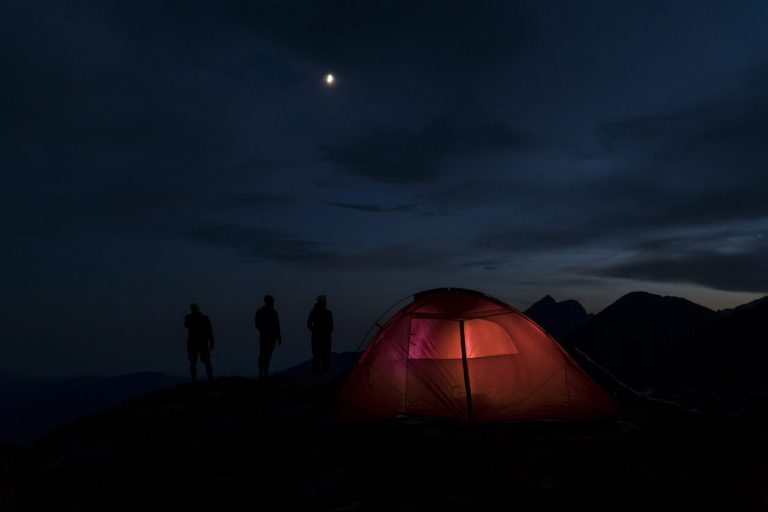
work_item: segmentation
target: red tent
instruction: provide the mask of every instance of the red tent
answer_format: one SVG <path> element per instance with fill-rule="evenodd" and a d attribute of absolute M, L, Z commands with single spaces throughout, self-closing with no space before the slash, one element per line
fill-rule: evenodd
<path fill-rule="evenodd" d="M 552 337 L 522 313 L 498 300 L 477 292 L 453 287 L 422 292 L 384 324 L 355 365 L 336 402 L 332 418 L 339 422 L 390 418 L 400 415 L 449 417 L 468 422 L 527 419 L 586 419 L 616 417 L 620 412 L 620 406 L 590 378 Z"/>

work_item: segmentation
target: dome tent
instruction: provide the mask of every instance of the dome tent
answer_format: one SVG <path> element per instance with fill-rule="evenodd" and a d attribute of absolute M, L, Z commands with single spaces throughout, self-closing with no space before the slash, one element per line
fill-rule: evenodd
<path fill-rule="evenodd" d="M 379 330 L 353 368 L 336 401 L 332 421 L 349 422 L 390 418 L 400 415 L 447 417 L 466 422 L 482 422 L 527 419 L 549 420 L 610 418 L 620 415 L 621 407 L 588 376 L 554 339 L 522 313 L 498 300 L 474 291 L 455 288 L 441 288 L 415 294 L 413 301 L 392 316 Z"/>

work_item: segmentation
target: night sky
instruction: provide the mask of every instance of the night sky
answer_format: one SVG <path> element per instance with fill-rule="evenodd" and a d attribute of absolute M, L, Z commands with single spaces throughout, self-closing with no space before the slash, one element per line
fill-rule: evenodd
<path fill-rule="evenodd" d="M 378 315 L 396 300 L 425 288 L 455 286 L 481 290 L 522 309 L 546 294 L 579 300 L 594 313 L 628 291 L 641 290 L 685 297 L 712 308 L 731 307 L 768 293 L 768 2 L 648 1 L 318 1 L 5 0 L 0 18 L 0 217 L 2 282 L 0 370 L 38 375 L 115 374 L 145 370 L 187 373 L 183 319 L 192 301 L 211 317 L 217 340 L 213 363 L 219 374 L 255 374 L 258 347 L 252 316 L 265 292 L 275 295 L 286 343 L 276 351 L 273 367 L 284 367 L 310 358 L 306 316 L 318 294 L 325 293 L 337 322 L 334 350 L 353 350 Z M 331 87 L 323 81 L 329 71 L 337 78 Z"/>

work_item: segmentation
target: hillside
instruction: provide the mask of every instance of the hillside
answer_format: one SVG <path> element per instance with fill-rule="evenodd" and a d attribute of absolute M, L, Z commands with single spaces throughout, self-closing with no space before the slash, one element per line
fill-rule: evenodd
<path fill-rule="evenodd" d="M 143 372 L 114 377 L 87 376 L 72 378 L 37 378 L 20 375 L 0 374 L 0 442 L 28 443 L 58 426 L 83 416 L 113 407 L 130 397 L 139 396 L 157 388 L 171 386 L 181 383 L 184 379 L 157 372 Z"/>
<path fill-rule="evenodd" d="M 624 396 L 630 421 L 576 422 L 519 422 L 464 426 L 451 420 L 403 418 L 369 424 L 331 425 L 327 420 L 348 369 L 359 355 L 352 353 L 334 354 L 335 375 L 313 376 L 307 362 L 265 379 L 220 378 L 213 385 L 177 383 L 160 374 L 136 374 L 115 380 L 100 378 L 74 379 L 65 385 L 0 374 L 6 404 L 13 403 L 14 390 L 40 388 L 46 404 L 70 400 L 84 407 L 106 406 L 101 399 L 127 393 L 135 396 L 114 408 L 82 417 L 51 432 L 28 448 L 0 444 L 0 510 L 12 512 L 70 509 L 85 511 L 286 509 L 291 510 L 462 510 L 517 508 L 543 510 L 760 510 L 768 506 L 762 483 L 767 476 L 763 454 L 768 448 L 768 396 L 760 366 L 768 337 L 768 302 L 760 302 L 719 314 L 685 300 L 637 292 L 621 298 L 565 338 L 632 383 L 654 383 L 654 397 Z M 167 386 L 137 397 L 140 386 Z"/>
<path fill-rule="evenodd" d="M 261 381 L 233 378 L 220 379 L 213 387 L 187 384 L 155 392 L 110 411 L 81 419 L 52 433 L 29 450 L 0 457 L 0 511 L 58 510 L 63 502 L 76 510 L 236 510 L 255 508 L 298 510 L 460 510 L 514 508 L 545 510 L 597 510 L 698 509 L 749 510 L 765 505 L 765 493 L 755 480 L 765 476 L 763 454 L 768 445 L 765 415 L 691 415 L 677 408 L 644 403 L 633 404 L 633 423 L 539 423 L 535 422 L 466 426 L 447 421 L 394 421 L 334 428 L 325 422 L 343 379 L 332 377 L 278 375 Z"/>

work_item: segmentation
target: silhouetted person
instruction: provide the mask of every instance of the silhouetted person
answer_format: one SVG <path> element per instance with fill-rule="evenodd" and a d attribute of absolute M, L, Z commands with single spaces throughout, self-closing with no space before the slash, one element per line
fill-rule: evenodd
<path fill-rule="evenodd" d="M 307 326 L 312 333 L 311 341 L 313 358 L 313 373 L 325 373 L 329 372 L 330 366 L 331 340 L 331 335 L 334 327 L 332 313 L 326 307 L 327 300 L 324 294 L 317 297 L 316 302 L 308 317 Z"/>
<path fill-rule="evenodd" d="M 274 307 L 274 299 L 270 294 L 263 297 L 265 305 L 256 312 L 255 317 L 255 326 L 258 330 L 260 335 L 259 370 L 259 376 L 263 377 L 268 375 L 271 358 L 276 344 L 281 346 L 282 342 L 278 314 Z"/>
<path fill-rule="evenodd" d="M 193 383 L 197 381 L 197 365 L 198 357 L 205 366 L 208 381 L 212 383 L 213 375 L 210 351 L 213 351 L 214 343 L 211 321 L 208 317 L 200 312 L 200 308 L 198 304 L 194 303 L 190 305 L 191 313 L 185 316 L 184 326 L 188 329 L 187 346 L 188 357 L 190 364 L 190 371 Z"/>

